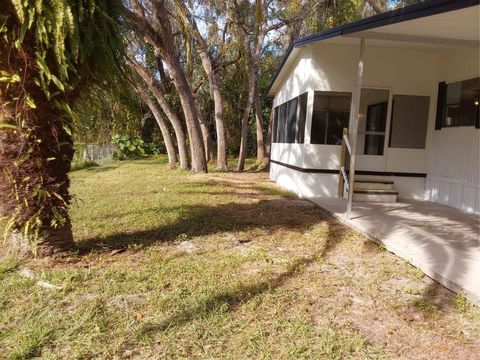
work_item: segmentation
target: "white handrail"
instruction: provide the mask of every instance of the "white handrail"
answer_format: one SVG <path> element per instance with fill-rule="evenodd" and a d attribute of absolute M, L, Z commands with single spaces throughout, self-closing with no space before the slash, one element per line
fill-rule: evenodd
<path fill-rule="evenodd" d="M 343 166 L 341 167 L 341 171 L 344 181 L 344 185 L 348 193 L 349 189 L 349 186 L 348 179 L 347 175 L 345 171 L 345 167 Z"/>
<path fill-rule="evenodd" d="M 343 139 L 345 142 L 347 149 L 351 155 L 352 151 L 351 153 L 351 147 L 348 136 L 346 134 L 345 136 L 344 134 Z"/>

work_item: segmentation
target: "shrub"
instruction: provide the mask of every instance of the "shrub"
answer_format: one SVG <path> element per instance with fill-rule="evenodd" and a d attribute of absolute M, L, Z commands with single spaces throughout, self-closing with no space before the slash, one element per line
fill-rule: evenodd
<path fill-rule="evenodd" d="M 120 160 L 141 158 L 141 157 L 145 156 L 144 141 L 140 139 L 131 137 L 126 135 L 115 135 L 112 137 L 112 141 L 117 147 L 117 149 L 113 155 L 114 159 Z"/>
<path fill-rule="evenodd" d="M 163 145 L 153 144 L 155 143 L 148 143 L 150 144 L 145 144 L 144 147 L 145 153 L 149 155 L 158 155 L 164 153 L 165 153 L 165 149 Z"/>

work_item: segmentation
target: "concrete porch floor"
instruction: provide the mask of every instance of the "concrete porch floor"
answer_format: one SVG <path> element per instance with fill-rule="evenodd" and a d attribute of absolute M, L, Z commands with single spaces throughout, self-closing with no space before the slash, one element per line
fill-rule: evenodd
<path fill-rule="evenodd" d="M 375 203 L 357 202 L 353 204 L 352 217 L 350 221 L 346 221 L 346 200 L 338 198 L 309 198 L 312 202 L 330 212 L 347 224 L 377 241 L 381 241 L 388 250 L 401 257 L 420 269 L 427 275 L 453 291 L 461 293 L 478 306 L 480 306 L 480 216 L 468 213 L 438 204 L 424 201 L 402 200 L 396 203 Z"/>

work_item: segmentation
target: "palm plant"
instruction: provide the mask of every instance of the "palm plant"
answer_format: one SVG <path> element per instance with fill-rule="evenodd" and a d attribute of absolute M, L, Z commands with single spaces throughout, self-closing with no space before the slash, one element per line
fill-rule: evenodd
<path fill-rule="evenodd" d="M 75 115 L 71 110 L 71 106 L 84 90 L 93 82 L 105 82 L 118 70 L 122 46 L 119 22 L 121 14 L 121 0 L 5 0 L 0 2 L 0 210 L 7 219 L 6 234 L 13 244 L 32 250 L 40 255 L 48 255 L 71 248 L 74 244 L 68 210 L 71 200 L 68 175 L 73 154 L 72 139 L 72 121 Z"/>

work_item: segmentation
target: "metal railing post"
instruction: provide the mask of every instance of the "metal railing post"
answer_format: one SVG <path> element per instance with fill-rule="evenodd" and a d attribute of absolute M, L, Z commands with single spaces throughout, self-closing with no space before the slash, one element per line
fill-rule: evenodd
<path fill-rule="evenodd" d="M 354 191 L 355 165 L 356 154 L 358 122 L 360 99 L 363 78 L 364 64 L 364 57 L 365 39 L 361 37 L 360 46 L 360 51 L 357 70 L 357 76 L 352 98 L 350 130 L 350 142 L 351 148 L 349 174 L 349 186 L 347 208 L 347 219 L 351 219 L 352 206 Z"/>
<path fill-rule="evenodd" d="M 339 178 L 337 196 L 339 197 L 343 197 L 344 189 L 344 179 L 343 175 L 344 171 L 343 170 L 345 166 L 346 151 L 346 147 L 345 136 L 348 136 L 348 128 L 343 128 L 342 140 L 341 149 L 340 161 Z"/>

